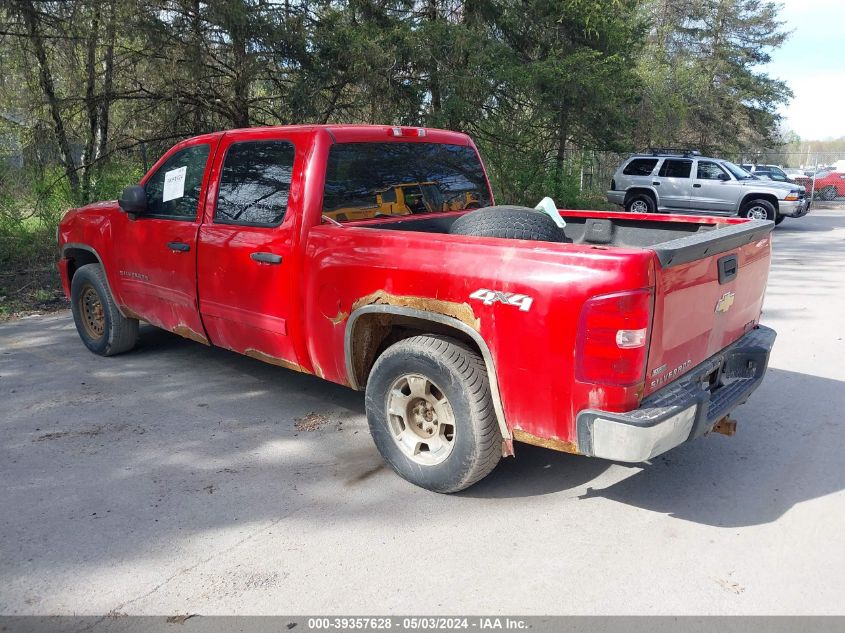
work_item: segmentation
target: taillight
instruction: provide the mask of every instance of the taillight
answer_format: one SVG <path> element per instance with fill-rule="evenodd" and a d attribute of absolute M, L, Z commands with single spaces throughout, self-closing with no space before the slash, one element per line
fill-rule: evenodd
<path fill-rule="evenodd" d="M 583 382 L 620 386 L 631 386 L 644 382 L 652 315 L 653 296 L 651 289 L 644 289 L 597 296 L 590 299 L 583 306 L 580 318 L 576 347 L 576 378 Z"/>
<path fill-rule="evenodd" d="M 405 127 L 391 127 L 389 134 L 395 137 L 423 137 L 427 134 L 425 128 Z"/>
<path fill-rule="evenodd" d="M 611 181 L 610 189 L 615 192 L 616 188 L 615 178 L 611 180 Z"/>

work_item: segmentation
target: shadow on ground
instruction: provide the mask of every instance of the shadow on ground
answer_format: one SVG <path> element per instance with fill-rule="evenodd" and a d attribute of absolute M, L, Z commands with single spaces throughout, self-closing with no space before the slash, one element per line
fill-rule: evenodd
<path fill-rule="evenodd" d="M 326 512 L 352 522 L 382 515 L 389 524 L 422 504 L 443 511 L 462 503 L 510 503 L 519 498 L 568 492 L 561 500 L 561 513 L 569 503 L 590 503 L 598 497 L 709 526 L 746 526 L 771 522 L 799 503 L 837 492 L 845 486 L 845 460 L 840 459 L 845 432 L 833 413 L 845 409 L 845 384 L 773 368 L 751 402 L 738 410 L 739 432 L 735 438 L 712 436 L 687 444 L 643 466 L 620 465 L 517 444 L 517 458 L 504 460 L 490 477 L 457 497 L 438 496 L 410 486 L 386 469 L 368 437 L 361 393 L 219 350 L 207 348 L 151 328 L 144 328 L 142 345 L 135 353 L 111 359 L 95 358 L 82 349 L 65 319 L 44 327 L 34 322 L 25 328 L 24 347 L 0 353 L 0 376 L 15 406 L 3 424 L 3 505 L 17 510 L 3 520 L 9 528 L 39 532 L 38 549 L 47 541 L 52 561 L 84 555 L 108 558 L 110 549 L 139 555 L 159 542 L 228 525 L 282 519 L 307 508 L 305 515 L 317 520 Z M 40 393 L 31 399 L 10 385 L 21 379 L 30 384 L 50 385 L 52 403 Z M 310 412 L 325 417 L 325 426 L 314 432 L 297 431 L 295 420 Z M 607 485 L 595 482 L 611 467 L 621 469 L 621 481 Z M 56 383 L 56 372 L 74 372 L 73 386 Z M 29 362 L 22 373 L 15 372 L 25 357 Z"/>

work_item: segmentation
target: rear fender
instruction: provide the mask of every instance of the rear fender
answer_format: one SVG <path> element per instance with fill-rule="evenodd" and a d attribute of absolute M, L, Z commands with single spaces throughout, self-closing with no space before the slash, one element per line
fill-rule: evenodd
<path fill-rule="evenodd" d="M 356 353 L 364 353 L 360 348 L 356 350 L 355 333 L 356 322 L 364 315 L 371 314 L 393 315 L 414 320 L 418 325 L 430 324 L 435 332 L 451 331 L 461 335 L 460 338 L 469 338 L 479 350 L 486 367 L 496 417 L 503 439 L 507 442 L 513 439 L 506 422 L 498 383 L 495 362 L 487 344 L 477 331 L 465 323 L 449 316 L 405 307 L 379 304 L 362 306 L 351 313 L 347 321 L 344 342 L 346 371 L 348 383 L 353 389 L 363 390 L 367 379 L 359 379 L 355 366 Z"/>
<path fill-rule="evenodd" d="M 650 195 L 655 202 L 655 206 L 658 206 L 658 201 L 659 199 L 656 190 L 652 187 L 635 186 L 637 187 L 632 187 L 626 190 L 624 202 L 625 206 L 633 195 L 643 194 Z"/>

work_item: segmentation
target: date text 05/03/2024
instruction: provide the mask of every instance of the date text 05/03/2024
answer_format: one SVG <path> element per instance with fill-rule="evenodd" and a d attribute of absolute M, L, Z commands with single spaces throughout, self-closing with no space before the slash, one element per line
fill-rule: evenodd
<path fill-rule="evenodd" d="M 364 629 L 401 630 L 521 630 L 530 628 L 528 623 L 523 619 L 506 617 L 479 617 L 475 618 L 459 617 L 389 617 L 360 617 L 308 618 L 307 627 L 311 630 L 359 630 Z"/>

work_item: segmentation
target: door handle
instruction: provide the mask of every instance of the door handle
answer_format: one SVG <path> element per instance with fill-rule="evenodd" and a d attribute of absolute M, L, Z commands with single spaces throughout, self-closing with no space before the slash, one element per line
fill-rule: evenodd
<path fill-rule="evenodd" d="M 661 184 L 659 181 L 653 181 L 652 184 L 653 185 L 657 186 Z"/>
<path fill-rule="evenodd" d="M 257 262 L 271 264 L 280 264 L 282 261 L 282 256 L 277 254 L 266 252 L 253 252 L 250 256 L 251 259 Z"/>
<path fill-rule="evenodd" d="M 167 243 L 168 248 L 176 252 L 186 252 L 190 251 L 190 245 L 186 243 L 178 241 L 172 241 Z"/>
<path fill-rule="evenodd" d="M 702 185 L 698 183 L 696 183 L 692 185 L 694 186 L 692 187 L 697 188 L 701 188 Z"/>

